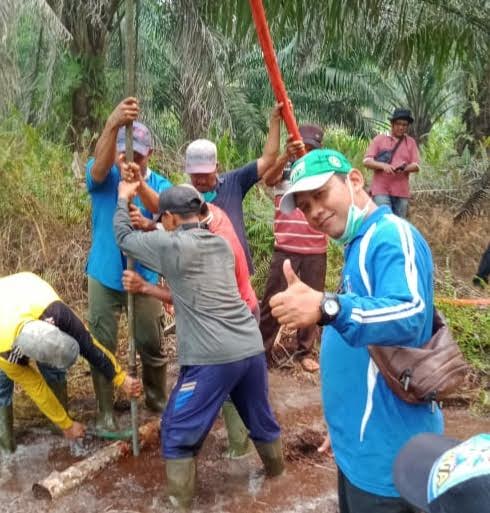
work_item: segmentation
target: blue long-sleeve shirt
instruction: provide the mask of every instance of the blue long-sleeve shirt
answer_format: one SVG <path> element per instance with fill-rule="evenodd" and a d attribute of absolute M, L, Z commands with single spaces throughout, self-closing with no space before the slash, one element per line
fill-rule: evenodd
<path fill-rule="evenodd" d="M 431 252 L 425 240 L 413 226 L 392 214 L 388 207 L 379 207 L 365 220 L 357 236 L 346 248 L 339 300 L 341 307 L 338 317 L 323 331 L 321 354 L 322 397 L 326 419 L 337 464 L 351 483 L 365 491 L 382 496 L 398 496 L 392 478 L 392 467 L 395 456 L 407 440 L 419 432 L 443 432 L 443 414 L 437 409 L 433 414 L 430 405 L 413 405 L 400 400 L 390 389 L 369 355 L 367 346 L 372 344 L 420 347 L 431 338 L 433 313 L 433 269 Z"/>

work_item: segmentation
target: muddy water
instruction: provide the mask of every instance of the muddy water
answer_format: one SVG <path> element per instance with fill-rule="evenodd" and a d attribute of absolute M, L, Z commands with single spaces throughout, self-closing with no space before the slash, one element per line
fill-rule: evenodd
<path fill-rule="evenodd" d="M 257 455 L 238 461 L 224 460 L 221 455 L 225 448 L 225 431 L 220 418 L 205 443 L 198 463 L 198 487 L 194 511 L 244 513 L 257 512 L 332 513 L 337 511 L 335 492 L 335 468 L 333 461 L 318 454 L 314 448 L 322 441 L 323 424 L 318 386 L 312 383 L 299 383 L 282 373 L 272 373 L 270 386 L 273 405 L 283 429 L 287 468 L 286 474 L 274 480 L 265 480 L 260 470 L 261 466 Z M 130 457 L 111 467 L 76 491 L 52 503 L 34 500 L 31 490 L 32 483 L 47 476 L 53 470 L 62 470 L 77 460 L 76 453 L 66 442 L 45 429 L 37 428 L 19 436 L 20 444 L 16 454 L 3 460 L 0 466 L 0 512 L 17 513 L 45 512 L 54 513 L 102 512 L 107 513 L 165 513 L 171 511 L 165 499 L 164 467 L 157 447 L 144 451 L 138 459 Z M 478 432 L 490 431 L 490 419 L 475 417 L 463 410 L 447 409 L 446 413 L 448 434 L 462 439 Z M 91 453 L 101 442 L 89 441 L 87 449 Z"/>

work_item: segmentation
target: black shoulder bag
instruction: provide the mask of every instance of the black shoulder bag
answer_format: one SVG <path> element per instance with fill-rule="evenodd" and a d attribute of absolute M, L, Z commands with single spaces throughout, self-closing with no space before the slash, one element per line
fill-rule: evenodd
<path fill-rule="evenodd" d="M 374 160 L 380 162 L 390 164 L 394 156 L 400 145 L 403 141 L 405 139 L 405 135 L 398 140 L 398 141 L 392 150 L 384 150 L 380 151 L 376 156 L 375 154 Z"/>

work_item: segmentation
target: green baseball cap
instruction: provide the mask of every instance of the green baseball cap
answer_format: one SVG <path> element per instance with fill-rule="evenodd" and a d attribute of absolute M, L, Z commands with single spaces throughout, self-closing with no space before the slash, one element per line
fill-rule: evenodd
<path fill-rule="evenodd" d="M 291 186 L 283 196 L 279 206 L 281 211 L 286 214 L 292 212 L 296 207 L 294 195 L 297 192 L 315 190 L 323 186 L 335 173 L 339 173 L 347 175 L 352 169 L 352 165 L 342 153 L 328 149 L 318 149 L 310 152 L 295 162 L 292 168 L 290 180 Z"/>

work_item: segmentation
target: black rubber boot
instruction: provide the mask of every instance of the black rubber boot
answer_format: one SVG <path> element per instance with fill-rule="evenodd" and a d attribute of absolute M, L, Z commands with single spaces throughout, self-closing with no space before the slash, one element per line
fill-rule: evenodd
<path fill-rule="evenodd" d="M 69 415 L 68 407 L 68 403 L 67 384 L 66 379 L 61 381 L 47 383 L 49 387 L 62 406 L 66 413 Z M 62 434 L 62 430 L 58 426 L 54 424 L 50 424 L 49 429 L 52 433 L 57 434 Z"/>
<path fill-rule="evenodd" d="M 249 433 L 233 403 L 228 400 L 223 403 L 222 409 L 223 417 L 228 437 L 228 447 L 225 452 L 225 456 L 232 459 L 239 459 L 248 455 L 251 454 L 252 448 L 249 437 Z"/>
<path fill-rule="evenodd" d="M 167 485 L 169 500 L 178 512 L 184 513 L 190 511 L 196 483 L 196 467 L 195 458 L 184 458 L 180 459 L 166 459 L 166 469 Z"/>
<path fill-rule="evenodd" d="M 166 406 L 168 398 L 167 399 L 166 385 L 167 363 L 157 367 L 154 367 L 144 364 L 142 367 L 142 379 L 145 396 L 145 404 L 148 409 L 154 412 L 162 413 Z"/>
<path fill-rule="evenodd" d="M 268 443 L 258 442 L 253 442 L 264 465 L 266 474 L 269 477 L 279 476 L 284 470 L 284 461 L 283 457 L 281 439 L 279 438 L 273 442 Z"/>
<path fill-rule="evenodd" d="M 13 405 L 11 404 L 8 406 L 0 407 L 0 452 L 5 454 L 14 452 L 16 448 L 13 427 Z"/>
<path fill-rule="evenodd" d="M 67 413 L 68 413 L 68 401 L 67 384 L 66 380 L 62 380 L 64 381 L 52 382 L 47 383 L 51 389 L 56 397 Z"/>
<path fill-rule="evenodd" d="M 118 426 L 114 417 L 113 404 L 113 384 L 106 379 L 102 374 L 92 369 L 92 377 L 97 404 L 96 425 L 96 431 L 97 435 L 103 437 L 105 433 L 113 433 L 118 432 Z"/>

